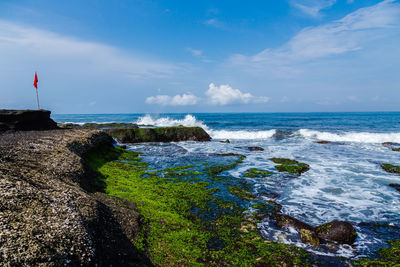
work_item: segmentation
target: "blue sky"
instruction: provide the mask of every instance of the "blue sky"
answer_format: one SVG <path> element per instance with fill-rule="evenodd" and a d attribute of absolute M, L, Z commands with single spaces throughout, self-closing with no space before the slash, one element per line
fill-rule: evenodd
<path fill-rule="evenodd" d="M 41 106 L 57 113 L 212 112 L 302 112 L 325 111 L 400 111 L 400 1 L 342 0 L 204 1 L 102 1 L 0 0 L 0 108 L 35 108 L 35 92 L 32 85 L 34 72 L 38 71 Z"/>

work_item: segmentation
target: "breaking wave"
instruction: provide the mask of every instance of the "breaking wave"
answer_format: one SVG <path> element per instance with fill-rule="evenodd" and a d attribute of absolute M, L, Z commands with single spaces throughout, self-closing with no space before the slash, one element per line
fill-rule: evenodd
<path fill-rule="evenodd" d="M 143 116 L 137 119 L 136 123 L 139 125 L 151 125 L 160 127 L 177 126 L 181 125 L 183 126 L 192 127 L 197 126 L 203 128 L 212 138 L 217 139 L 249 140 L 263 140 L 271 138 L 275 138 L 279 140 L 289 138 L 296 136 L 301 136 L 304 138 L 314 140 L 323 140 L 335 142 L 346 142 L 369 143 L 374 143 L 393 142 L 400 143 L 400 133 L 382 133 L 360 132 L 352 132 L 338 133 L 328 132 L 306 129 L 302 129 L 294 131 L 280 130 L 273 129 L 267 130 L 215 130 L 210 128 L 202 121 L 197 119 L 195 116 L 188 114 L 182 119 L 175 119 L 168 117 L 163 117 L 155 118 L 150 115 Z"/>
<path fill-rule="evenodd" d="M 392 142 L 396 142 L 396 143 L 400 142 L 400 133 L 381 133 L 359 132 L 348 132 L 337 134 L 339 133 L 323 132 L 314 130 L 304 129 L 299 130 L 300 135 L 306 138 L 310 139 L 323 140 L 335 142 L 346 142 L 369 143 L 375 143 Z"/>
<path fill-rule="evenodd" d="M 197 120 L 194 116 L 190 115 L 186 115 L 183 119 L 174 119 L 167 117 L 154 118 L 150 115 L 145 115 L 145 116 L 138 118 L 136 122 L 135 123 L 139 125 L 151 125 L 161 127 L 165 127 L 180 126 L 180 125 L 188 127 L 192 127 L 196 126 L 201 127 L 208 132 L 209 128 L 201 121 Z"/>
<path fill-rule="evenodd" d="M 215 130 L 211 129 L 205 124 L 201 121 L 196 119 L 194 116 L 189 114 L 182 119 L 174 119 L 167 117 L 154 118 L 150 115 L 146 115 L 137 119 L 136 124 L 141 125 L 151 125 L 161 127 L 179 126 L 180 125 L 184 126 L 191 127 L 197 126 L 203 128 L 212 138 L 217 139 L 238 139 L 242 140 L 263 139 L 267 139 L 272 137 L 276 132 L 275 130 L 252 131 L 240 130 L 235 131 L 221 130 Z"/>
<path fill-rule="evenodd" d="M 209 134 L 210 134 L 212 138 L 219 139 L 234 139 L 243 140 L 264 139 L 268 139 L 272 137 L 276 132 L 276 130 L 255 131 L 247 131 L 243 130 L 235 131 L 229 131 L 223 130 L 215 131 L 211 130 Z"/>

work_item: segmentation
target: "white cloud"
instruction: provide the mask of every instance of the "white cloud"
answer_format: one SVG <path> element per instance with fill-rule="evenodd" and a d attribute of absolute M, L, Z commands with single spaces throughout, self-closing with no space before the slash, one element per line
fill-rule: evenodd
<path fill-rule="evenodd" d="M 250 103 L 264 103 L 268 101 L 268 97 L 256 97 L 248 93 L 243 93 L 238 89 L 234 89 L 228 85 L 223 85 L 217 86 L 213 83 L 211 83 L 208 90 L 206 91 L 206 95 L 209 99 L 209 102 L 214 105 L 225 105 L 235 103 L 243 103 L 247 104 Z"/>
<path fill-rule="evenodd" d="M 385 0 L 376 5 L 360 9 L 350 14 L 339 20 L 318 26 L 305 28 L 297 34 L 290 40 L 277 49 L 270 49 L 268 48 L 253 56 L 235 55 L 231 57 L 230 63 L 244 66 L 249 70 L 255 72 L 262 72 L 269 71 L 272 73 L 297 73 L 295 64 L 300 63 L 304 63 L 316 59 L 329 57 L 363 49 L 364 46 L 378 38 L 384 38 L 387 29 L 393 34 L 393 29 L 400 29 L 400 4 L 392 0 Z"/>
<path fill-rule="evenodd" d="M 187 48 L 188 51 L 194 56 L 198 57 L 202 56 L 203 52 L 200 50 L 191 48 Z"/>
<path fill-rule="evenodd" d="M 147 98 L 146 101 L 147 104 L 158 104 L 164 106 L 181 106 L 194 105 L 198 103 L 198 97 L 192 94 L 184 94 L 180 95 L 176 95 L 172 97 L 168 95 L 162 95 L 152 96 Z"/>
<path fill-rule="evenodd" d="M 321 15 L 320 12 L 322 10 L 330 7 L 336 3 L 336 0 L 292 0 L 291 3 L 294 7 L 298 9 L 304 13 L 313 17 L 318 17 Z"/>
<path fill-rule="evenodd" d="M 225 27 L 224 23 L 216 18 L 212 18 L 210 19 L 209 19 L 205 21 L 204 20 L 204 24 L 210 26 L 220 29 L 224 29 Z"/>
<path fill-rule="evenodd" d="M 62 70 L 68 72 L 84 73 L 97 75 L 105 73 L 112 73 L 131 78 L 159 78 L 168 77 L 176 71 L 177 67 L 173 64 L 166 63 L 161 61 L 132 54 L 112 46 L 100 43 L 81 40 L 67 36 L 36 28 L 19 25 L 8 21 L 0 20 L 0 59 L 1 57 L 0 68 L 4 63 L 9 68 L 21 68 L 22 64 L 25 68 L 30 65 L 37 66 L 38 62 L 52 70 L 57 71 Z"/>

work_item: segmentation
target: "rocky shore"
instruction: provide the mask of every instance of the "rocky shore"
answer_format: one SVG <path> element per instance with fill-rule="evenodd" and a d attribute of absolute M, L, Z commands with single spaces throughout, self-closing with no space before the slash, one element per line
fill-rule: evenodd
<path fill-rule="evenodd" d="M 75 266 L 82 265 L 119 266 L 134 262 L 146 262 L 146 258 L 138 253 L 132 242 L 141 228 L 142 217 L 136 212 L 134 204 L 118 205 L 112 198 L 100 193 L 90 194 L 94 174 L 85 166 L 82 156 L 96 147 L 111 145 L 112 138 L 102 131 L 75 129 L 68 130 L 32 131 L 24 132 L 20 131 L 0 134 L 0 262 L 2 266 L 15 266 L 19 265 L 34 266 Z"/>
<path fill-rule="evenodd" d="M 10 122 L 8 128 L 0 133 L 0 266 L 107 266 L 196 265 L 223 266 L 242 264 L 256 266 L 309 266 L 319 261 L 322 265 L 327 264 L 327 259 L 317 258 L 303 249 L 289 245 L 262 239 L 257 225 L 263 220 L 269 219 L 280 229 L 296 229 L 303 243 L 316 248 L 323 246 L 336 250 L 339 244 L 353 245 L 358 235 L 351 223 L 336 220 L 314 227 L 281 212 L 283 207 L 272 200 L 265 202 L 251 192 L 251 183 L 245 184 L 227 179 L 221 173 L 242 163 L 246 156 L 233 153 L 214 154 L 220 158 L 217 165 L 210 165 L 202 171 L 191 165 L 160 169 L 148 168 L 148 163 L 142 162 L 139 153 L 113 146 L 113 137 L 122 142 L 164 142 L 190 140 L 195 141 L 210 141 L 210 137 L 202 128 L 194 127 L 137 128 L 130 125 L 96 125 L 95 129 L 88 127 L 71 127 L 51 130 L 54 125 L 49 112 L 39 118 L 39 124 L 48 126 L 48 130 L 36 131 L 30 125 L 13 127 L 19 123 Z M 368 266 L 398 263 L 399 241 L 393 241 L 390 248 L 384 248 L 378 252 L 381 259 L 362 259 L 345 264 Z M 295 179 L 311 168 L 308 164 L 285 158 L 270 158 L 276 165 L 275 170 Z M 272 176 L 274 172 L 250 167 L 244 176 L 253 180 Z M 233 199 L 220 198 L 216 193 L 225 190 Z M 335 257 L 335 264 L 342 265 L 345 261 Z M 263 151 L 258 147 L 245 147 L 251 151 Z M 13 116 L 17 122 L 21 114 L 17 112 Z M 389 184 L 399 190 L 399 184 Z M 398 167 L 390 165 L 388 171 Z"/>

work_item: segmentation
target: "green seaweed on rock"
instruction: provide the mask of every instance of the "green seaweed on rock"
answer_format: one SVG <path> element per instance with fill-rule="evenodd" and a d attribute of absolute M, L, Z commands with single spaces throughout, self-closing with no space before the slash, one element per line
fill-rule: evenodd
<path fill-rule="evenodd" d="M 233 156 L 238 158 L 233 162 L 233 163 L 225 165 L 221 164 L 222 165 L 213 166 L 209 166 L 207 169 L 207 171 L 210 176 L 214 176 L 217 175 L 222 172 L 228 170 L 235 168 L 238 164 L 242 163 L 246 156 L 239 154 L 230 153 L 226 153 L 224 154 L 216 154 L 219 156 L 229 156 L 227 157 Z"/>
<path fill-rule="evenodd" d="M 381 167 L 387 172 L 398 174 L 400 174 L 400 166 L 396 166 L 391 164 L 381 164 Z"/>
<path fill-rule="evenodd" d="M 214 196 L 215 188 L 210 188 L 209 182 L 189 182 L 178 175 L 174 181 L 160 176 L 156 172 L 152 175 L 143 177 L 149 171 L 147 164 L 141 161 L 138 153 L 119 148 L 108 147 L 90 153 L 86 158 L 86 162 L 92 169 L 98 173 L 98 181 L 102 186 L 102 191 L 111 196 L 116 196 L 136 204 L 138 210 L 144 218 L 144 226 L 133 243 L 138 250 L 146 254 L 154 265 L 189 266 L 232 266 L 236 265 L 249 266 L 277 266 L 288 265 L 305 266 L 310 265 L 308 253 L 302 249 L 293 246 L 267 241 L 261 238 L 257 231 L 257 220 L 252 217 L 244 216 L 244 210 L 238 207 L 235 203 L 223 200 Z M 228 208 L 228 212 L 221 212 L 215 219 L 205 220 L 200 218 L 194 210 L 208 212 L 211 203 L 215 204 L 217 209 L 224 211 Z M 179 169 L 174 167 L 174 171 L 188 170 L 188 166 Z"/>
<path fill-rule="evenodd" d="M 285 158 L 271 158 L 270 160 L 280 165 L 276 165 L 275 168 L 280 172 L 286 172 L 299 175 L 309 170 L 310 169 L 309 165 L 305 163 L 301 163 L 295 160 L 293 160 Z"/>
<path fill-rule="evenodd" d="M 274 173 L 272 172 L 260 169 L 255 168 L 251 168 L 247 170 L 244 175 L 245 177 L 254 178 L 260 178 L 270 176 Z"/>
<path fill-rule="evenodd" d="M 378 255 L 381 257 L 377 259 L 371 259 L 363 258 L 355 261 L 352 263 L 356 266 L 400 266 L 400 240 L 395 240 L 397 241 L 388 241 L 390 247 L 386 248 L 383 248 L 378 251 Z"/>
<path fill-rule="evenodd" d="M 246 200 L 252 200 L 256 198 L 248 189 L 248 188 L 237 186 L 232 186 L 228 188 L 229 193 L 230 193 L 236 196 L 241 199 Z"/>

